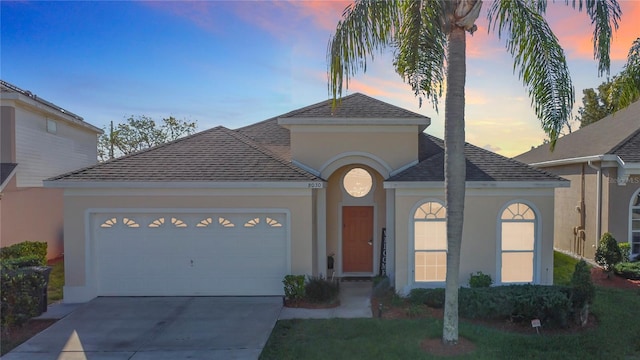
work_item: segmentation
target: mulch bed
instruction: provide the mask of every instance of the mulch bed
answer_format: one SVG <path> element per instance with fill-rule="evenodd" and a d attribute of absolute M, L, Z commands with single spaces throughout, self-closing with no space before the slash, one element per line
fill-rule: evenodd
<path fill-rule="evenodd" d="M 6 331 L 2 327 L 0 346 L 0 354 L 3 355 L 50 326 L 57 321 L 55 320 L 35 320 L 31 319 L 21 326 L 10 329 L 10 331 Z"/>
<path fill-rule="evenodd" d="M 340 301 L 336 299 L 336 300 L 327 303 L 319 302 L 312 302 L 304 300 L 292 301 L 287 299 L 283 299 L 283 305 L 286 307 L 293 308 L 316 309 L 323 309 L 334 308 L 340 306 Z"/>

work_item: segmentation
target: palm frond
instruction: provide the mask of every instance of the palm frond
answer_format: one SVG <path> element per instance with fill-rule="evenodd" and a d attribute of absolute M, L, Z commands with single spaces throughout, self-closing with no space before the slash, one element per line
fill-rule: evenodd
<path fill-rule="evenodd" d="M 621 17 L 621 10 L 617 0 L 572 0 L 571 4 L 574 9 L 577 5 L 579 12 L 584 8 L 589 16 L 594 27 L 593 34 L 594 57 L 598 62 L 598 69 L 599 75 L 610 74 L 610 51 L 612 34 L 614 29 L 617 30 L 619 26 L 618 23 Z M 569 4 L 569 0 L 565 0 L 565 4 Z"/>
<path fill-rule="evenodd" d="M 619 77 L 620 87 L 620 97 L 618 105 L 620 109 L 626 107 L 640 98 L 640 36 L 633 43 L 629 51 L 626 64 L 621 72 Z"/>
<path fill-rule="evenodd" d="M 402 20 L 400 28 L 395 37 L 396 50 L 394 60 L 394 64 L 397 73 L 401 75 L 402 79 L 411 85 L 415 95 L 422 100 L 423 96 L 432 103 L 437 112 L 438 99 L 442 94 L 442 87 L 446 71 L 444 64 L 446 55 L 446 35 L 444 31 L 444 1 L 411 1 L 401 4 Z"/>
<path fill-rule="evenodd" d="M 525 0 L 507 0 L 494 2 L 488 12 L 489 28 L 495 31 L 497 26 L 499 38 L 506 31 L 506 48 L 514 58 L 514 72 L 518 72 L 519 77 L 527 89 L 533 107 L 537 116 L 541 121 L 543 130 L 548 134 L 553 148 L 561 130 L 568 121 L 574 101 L 574 90 L 563 50 L 560 45 L 557 38 L 534 4 Z"/>
<path fill-rule="evenodd" d="M 343 85 L 348 88 L 349 79 L 360 70 L 366 71 L 368 57 L 373 58 L 375 52 L 379 53 L 392 44 L 395 29 L 399 28 L 400 16 L 398 3 L 391 1 L 375 1 L 359 0 L 347 7 L 343 13 L 343 19 L 338 23 L 335 34 L 329 41 L 327 54 L 328 60 L 329 94 L 335 99 L 343 94 Z"/>

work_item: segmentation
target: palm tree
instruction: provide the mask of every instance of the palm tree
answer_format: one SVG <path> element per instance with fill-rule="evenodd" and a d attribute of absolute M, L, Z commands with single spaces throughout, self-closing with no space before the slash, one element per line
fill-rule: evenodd
<path fill-rule="evenodd" d="M 640 98 L 640 36 L 633 43 L 629 51 L 626 64 L 617 79 L 616 79 L 620 94 L 620 98 L 618 102 L 616 110 L 618 110 L 626 107 Z"/>
<path fill-rule="evenodd" d="M 335 102 L 352 76 L 360 70 L 366 71 L 367 58 L 390 47 L 394 49 L 394 67 L 403 79 L 410 84 L 416 96 L 430 100 L 436 109 L 446 75 L 445 114 L 445 198 L 447 209 L 447 239 L 448 243 L 445 311 L 443 329 L 443 343 L 454 344 L 458 342 L 458 299 L 460 251 L 462 236 L 466 173 L 464 152 L 465 136 L 464 124 L 466 63 L 466 32 L 474 33 L 482 4 L 482 0 L 357 1 L 346 8 L 328 47 L 329 77 L 329 90 Z M 563 50 L 544 18 L 547 5 L 546 0 L 497 0 L 491 4 L 488 12 L 489 28 L 506 39 L 506 48 L 514 58 L 514 66 L 528 91 L 534 110 L 553 146 L 562 127 L 567 123 L 574 101 L 574 92 Z M 609 53 L 612 27 L 617 28 L 621 10 L 616 0 L 573 0 L 572 5 L 580 10 L 585 9 L 594 24 L 594 56 L 599 62 L 599 74 L 609 71 Z"/>

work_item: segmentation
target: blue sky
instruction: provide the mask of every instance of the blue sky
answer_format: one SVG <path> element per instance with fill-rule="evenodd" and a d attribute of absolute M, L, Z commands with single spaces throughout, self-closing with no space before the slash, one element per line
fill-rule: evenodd
<path fill-rule="evenodd" d="M 84 117 L 86 121 L 100 127 L 133 115 L 147 115 L 158 119 L 170 116 L 197 121 L 201 130 L 218 125 L 235 128 L 257 122 L 328 98 L 325 62 L 327 43 L 347 3 L 336 1 L 218 1 L 179 2 L 162 1 L 0 1 L 0 78 Z M 541 143 L 544 137 L 524 89 L 512 70 L 512 60 L 494 33 L 487 34 L 485 17 L 489 4 L 485 1 L 478 32 L 467 40 L 467 141 L 511 157 Z M 595 87 L 606 79 L 597 77 L 597 63 L 593 60 L 590 23 L 586 15 L 557 3 L 548 9 L 550 23 L 565 48 L 579 104 L 584 87 Z M 444 112 L 436 113 L 427 102 L 420 108 L 410 89 L 392 69 L 390 54 L 382 54 L 369 63 L 368 71 L 353 78 L 348 92 L 361 92 L 433 118 L 428 132 L 442 138 Z M 640 35 L 635 19 L 640 18 L 640 1 L 620 0 L 623 17 L 612 46 L 612 76 L 621 69 L 632 41 Z"/>

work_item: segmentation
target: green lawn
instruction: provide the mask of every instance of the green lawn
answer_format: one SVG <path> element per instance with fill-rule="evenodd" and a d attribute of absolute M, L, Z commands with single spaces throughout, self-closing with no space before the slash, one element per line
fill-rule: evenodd
<path fill-rule="evenodd" d="M 574 271 L 575 265 L 580 261 L 568 255 L 555 251 L 554 252 L 554 285 L 569 285 Z"/>
<path fill-rule="evenodd" d="M 63 295 L 64 277 L 64 261 L 61 259 L 51 264 L 52 268 L 52 272 L 50 274 L 49 282 L 47 291 L 48 295 L 48 304 L 62 300 Z"/>
<path fill-rule="evenodd" d="M 460 335 L 474 342 L 477 347 L 475 353 L 453 359 L 623 359 L 640 358 L 640 292 L 636 290 L 622 290 L 598 288 L 592 310 L 599 322 L 597 328 L 571 335 L 549 335 L 542 331 L 542 336 L 507 333 L 495 329 L 460 321 Z M 421 350 L 419 344 L 424 338 L 441 338 L 442 322 L 437 319 L 393 320 L 371 319 L 288 320 L 277 323 L 259 359 L 428 359 L 433 358 Z M 554 269 L 556 284 L 568 283 L 576 261 L 561 254 L 556 254 L 557 263 Z"/>

